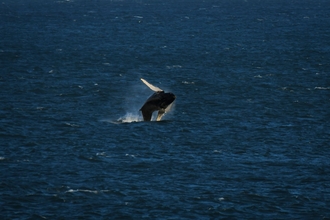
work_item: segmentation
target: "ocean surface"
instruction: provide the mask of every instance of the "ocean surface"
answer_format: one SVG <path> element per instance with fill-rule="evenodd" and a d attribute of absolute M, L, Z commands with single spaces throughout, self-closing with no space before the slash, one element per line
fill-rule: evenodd
<path fill-rule="evenodd" d="M 2 0 L 0 7 L 0 217 L 5 220 L 18 219 L 265 219 L 330 219 L 330 5 L 328 0 L 193 0 L 153 0 L 118 1 L 102 0 Z M 143 77 L 150 83 L 176 95 L 173 108 L 159 121 L 143 122 L 140 108 L 153 92 L 140 81 Z"/>

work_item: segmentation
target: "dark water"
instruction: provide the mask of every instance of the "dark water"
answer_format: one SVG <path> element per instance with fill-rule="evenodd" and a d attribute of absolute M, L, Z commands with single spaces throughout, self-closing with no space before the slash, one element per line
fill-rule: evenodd
<path fill-rule="evenodd" d="M 0 219 L 330 219 L 330 126 L 330 4 L 327 0 L 285 1 L 230 0 L 208 1 L 79 1 L 3 0 L 0 6 L 0 102 L 0 147 Z M 175 107 L 159 122 L 141 122 L 140 108 L 152 92 L 140 80 L 141 76 L 160 88 L 176 93 Z M 121 119 L 126 123 L 113 123 Z"/>

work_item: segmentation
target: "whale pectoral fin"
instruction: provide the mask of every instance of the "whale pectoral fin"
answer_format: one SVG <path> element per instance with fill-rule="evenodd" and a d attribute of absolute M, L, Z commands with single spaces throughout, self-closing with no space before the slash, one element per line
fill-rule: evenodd
<path fill-rule="evenodd" d="M 162 109 L 158 111 L 158 115 L 156 120 L 159 121 L 160 121 L 162 117 L 165 113 L 165 109 Z"/>
<path fill-rule="evenodd" d="M 152 90 L 156 92 L 160 92 L 163 91 L 163 90 L 149 83 L 145 80 L 142 78 L 141 77 L 141 81 Z"/>

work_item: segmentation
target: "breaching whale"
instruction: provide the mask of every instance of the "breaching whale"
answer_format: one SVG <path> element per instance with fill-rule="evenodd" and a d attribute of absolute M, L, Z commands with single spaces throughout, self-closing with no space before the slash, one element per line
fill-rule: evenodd
<path fill-rule="evenodd" d="M 155 92 L 154 94 L 150 96 L 141 108 L 140 111 L 142 111 L 142 113 L 144 121 L 150 121 L 152 116 L 153 112 L 158 110 L 157 121 L 160 121 L 162 117 L 170 108 L 172 104 L 176 97 L 173 93 L 166 93 L 161 89 L 149 83 L 145 80 L 141 78 L 142 82 Z"/>

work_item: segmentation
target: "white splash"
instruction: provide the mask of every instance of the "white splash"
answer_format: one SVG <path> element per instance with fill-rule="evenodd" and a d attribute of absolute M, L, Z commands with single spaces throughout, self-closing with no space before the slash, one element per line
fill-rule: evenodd
<path fill-rule="evenodd" d="M 142 116 L 136 113 L 135 114 L 133 113 L 126 113 L 124 116 L 119 118 L 118 121 L 118 122 L 127 123 L 136 122 L 143 121 L 143 120 Z"/>

